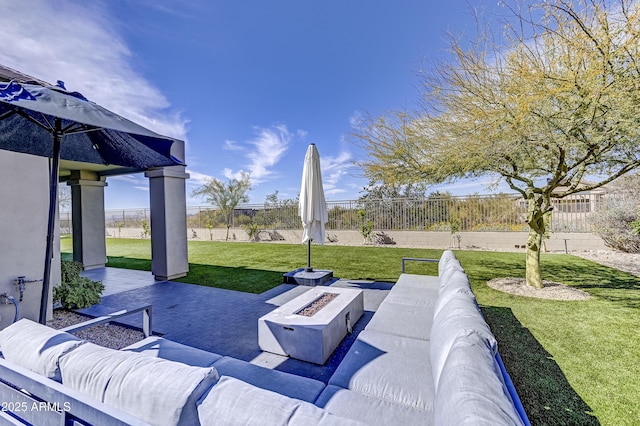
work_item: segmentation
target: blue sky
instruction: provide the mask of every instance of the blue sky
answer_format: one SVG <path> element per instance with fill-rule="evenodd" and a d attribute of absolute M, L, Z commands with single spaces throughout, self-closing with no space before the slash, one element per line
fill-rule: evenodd
<path fill-rule="evenodd" d="M 220 1 L 212 0 L 121 0 L 101 1 L 49 0 L 23 0 L 3 3 L 3 28 L 0 32 L 0 63 L 51 82 L 65 80 L 66 87 L 155 131 L 185 140 L 187 149 L 188 194 L 209 176 L 225 180 L 245 171 L 251 173 L 253 188 L 249 195 L 253 203 L 262 203 L 266 195 L 278 190 L 281 198 L 295 198 L 299 191 L 303 157 L 309 143 L 315 143 L 321 155 L 325 191 L 327 200 L 356 199 L 366 182 L 352 163 L 358 156 L 357 147 L 348 141 L 352 122 L 366 112 L 376 115 L 388 109 L 411 107 L 419 100 L 417 72 L 427 63 L 444 55 L 446 31 L 474 32 L 475 28 L 469 5 L 497 8 L 497 1 L 355 0 L 271 0 Z M 148 186 L 143 174 L 109 178 L 105 198 L 107 209 L 148 207 Z M 460 195 L 483 191 L 483 182 L 475 181 L 440 188 Z M 188 196 L 188 205 L 204 205 L 203 200 Z"/>

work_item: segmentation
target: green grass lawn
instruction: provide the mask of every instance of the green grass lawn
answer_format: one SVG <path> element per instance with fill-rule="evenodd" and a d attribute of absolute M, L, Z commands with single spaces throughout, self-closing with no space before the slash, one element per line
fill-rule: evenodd
<path fill-rule="evenodd" d="M 553 425 L 570 424 L 636 425 L 640 416 L 640 278 L 570 255 L 543 254 L 543 278 L 577 287 L 590 293 L 593 297 L 587 301 L 574 302 L 541 300 L 505 294 L 489 288 L 485 282 L 493 277 L 524 277 L 524 254 L 472 251 L 456 251 L 457 256 L 468 274 L 487 321 L 498 339 L 500 352 L 532 423 Z M 306 262 L 306 245 L 223 242 L 189 242 L 190 273 L 180 281 L 229 289 L 259 293 L 282 283 L 282 273 L 304 266 Z M 368 247 L 312 246 L 312 266 L 333 269 L 335 277 L 395 281 L 401 274 L 401 257 L 439 258 L 441 250 Z M 107 239 L 109 266 L 150 270 L 150 242 L 146 240 Z M 436 275 L 437 264 L 412 263 L 407 264 L 407 272 Z M 62 239 L 62 251 L 71 252 L 71 240 Z"/>

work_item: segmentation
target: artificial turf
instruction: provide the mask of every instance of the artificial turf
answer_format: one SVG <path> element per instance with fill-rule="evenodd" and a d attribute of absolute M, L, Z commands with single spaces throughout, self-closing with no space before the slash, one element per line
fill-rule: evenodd
<path fill-rule="evenodd" d="M 550 301 L 506 294 L 489 288 L 486 283 L 489 279 L 503 277 L 524 277 L 524 254 L 480 251 L 455 251 L 469 277 L 481 308 L 499 343 L 499 350 L 533 425 L 636 425 L 640 416 L 640 278 L 578 257 L 562 254 L 542 254 L 543 279 L 574 286 L 590 293 L 592 298 L 586 301 Z M 262 292 L 281 284 L 283 273 L 306 265 L 306 246 L 289 244 L 189 241 L 190 273 L 178 281 L 256 293 Z M 439 258 L 442 250 L 400 248 L 312 245 L 312 267 L 334 270 L 335 277 L 395 281 L 401 274 L 401 257 Z M 151 270 L 150 240 L 107 239 L 108 266 Z M 409 273 L 437 275 L 437 264 L 411 262 L 406 265 Z M 63 252 L 71 252 L 71 241 L 64 238 L 61 242 Z"/>

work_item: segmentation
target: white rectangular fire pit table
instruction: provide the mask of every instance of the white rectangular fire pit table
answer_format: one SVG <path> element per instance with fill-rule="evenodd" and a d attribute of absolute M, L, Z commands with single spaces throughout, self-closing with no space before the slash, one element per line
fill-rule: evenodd
<path fill-rule="evenodd" d="M 302 294 L 262 317 L 258 321 L 258 338 L 260 348 L 265 351 L 319 364 L 324 364 L 356 322 L 360 319 L 364 311 L 362 290 L 327 287 L 316 287 Z M 321 298 L 326 294 L 337 295 L 311 316 L 298 314 Z"/>

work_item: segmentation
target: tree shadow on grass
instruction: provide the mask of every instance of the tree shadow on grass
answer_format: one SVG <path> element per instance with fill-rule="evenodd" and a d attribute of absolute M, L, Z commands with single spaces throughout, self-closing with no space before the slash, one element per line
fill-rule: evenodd
<path fill-rule="evenodd" d="M 509 308 L 499 307 L 482 307 L 482 311 L 497 340 L 500 354 L 532 425 L 600 425 L 599 420 L 592 414 L 592 410 L 571 387 L 563 373 L 551 355 L 542 347 L 531 333 L 517 319 Z"/>
<path fill-rule="evenodd" d="M 619 270 L 584 259 L 573 256 L 559 255 L 553 255 L 553 257 L 543 257 L 541 264 L 542 276 L 544 280 L 554 281 L 586 291 L 603 300 L 613 302 L 622 306 L 636 309 L 640 307 L 640 278 Z M 472 281 L 485 282 L 494 278 L 509 277 L 525 277 L 525 265 L 524 258 L 511 255 L 506 255 L 492 258 L 490 263 L 484 264 L 479 263 L 477 259 L 469 260 L 466 264 L 461 261 Z M 496 271 L 502 271 L 502 276 L 496 276 Z"/>
<path fill-rule="evenodd" d="M 189 263 L 189 272 L 186 277 L 178 279 L 182 282 L 209 286 L 219 288 L 246 292 L 260 294 L 283 284 L 283 272 L 248 268 L 245 266 L 239 266 L 231 267 Z"/>
<path fill-rule="evenodd" d="M 110 267 L 144 271 L 151 271 L 151 260 L 147 259 L 142 259 L 120 256 L 108 256 L 106 267 Z"/>
<path fill-rule="evenodd" d="M 189 273 L 184 277 L 179 278 L 174 281 L 237 291 L 259 294 L 281 285 L 283 281 L 283 272 L 248 268 L 244 266 L 237 266 L 233 267 L 201 264 L 189 263 Z M 112 267 L 138 270 L 151 271 L 151 260 L 116 256 L 109 256 L 107 266 Z"/>

